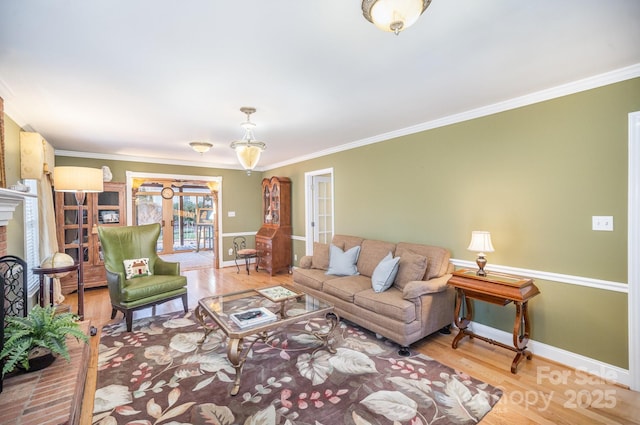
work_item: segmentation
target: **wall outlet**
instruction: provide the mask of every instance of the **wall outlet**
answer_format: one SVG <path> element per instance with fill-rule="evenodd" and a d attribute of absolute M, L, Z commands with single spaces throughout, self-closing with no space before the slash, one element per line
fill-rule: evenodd
<path fill-rule="evenodd" d="M 597 231 L 613 231 L 613 216 L 592 216 L 592 230 Z"/>
<path fill-rule="evenodd" d="M 232 248 L 229 248 L 228 253 L 229 256 L 232 256 L 234 251 L 233 250 Z"/>
<path fill-rule="evenodd" d="M 298 259 L 297 254 L 294 254 L 294 261 L 297 261 Z"/>

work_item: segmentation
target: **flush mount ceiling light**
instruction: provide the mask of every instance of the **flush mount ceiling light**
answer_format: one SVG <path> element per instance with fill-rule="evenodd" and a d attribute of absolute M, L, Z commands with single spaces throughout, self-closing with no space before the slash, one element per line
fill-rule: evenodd
<path fill-rule="evenodd" d="M 201 154 L 205 153 L 211 149 L 213 145 L 211 143 L 207 142 L 190 142 L 189 144 L 193 150 Z"/>
<path fill-rule="evenodd" d="M 405 29 L 413 25 L 430 4 L 432 0 L 362 0 L 362 9 L 364 17 L 383 31 L 393 32 L 397 35 Z"/>
<path fill-rule="evenodd" d="M 247 120 L 241 124 L 245 131 L 244 137 L 241 140 L 232 142 L 230 147 L 235 150 L 239 162 L 247 172 L 248 176 L 255 167 L 260 159 L 261 152 L 267 147 L 265 143 L 255 140 L 253 133 L 253 129 L 256 125 L 250 121 L 250 115 L 256 111 L 256 109 L 252 107 L 243 107 L 239 110 L 247 115 Z"/>

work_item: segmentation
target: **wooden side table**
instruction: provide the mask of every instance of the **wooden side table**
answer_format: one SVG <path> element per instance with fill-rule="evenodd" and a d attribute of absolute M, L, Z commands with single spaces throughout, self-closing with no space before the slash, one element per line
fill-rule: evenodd
<path fill-rule="evenodd" d="M 485 277 L 476 276 L 476 269 L 463 269 L 454 272 L 448 284 L 456 288 L 455 324 L 460 329 L 452 344 L 452 348 L 456 349 L 460 341 L 466 336 L 475 337 L 489 343 L 514 351 L 516 355 L 511 365 L 511 372 L 515 374 L 519 363 L 525 358 L 530 360 L 533 354 L 526 349 L 529 340 L 530 326 L 528 311 L 528 301 L 541 292 L 534 284 L 532 279 L 489 271 Z M 513 330 L 513 347 L 475 333 L 468 328 L 473 316 L 473 299 L 503 306 L 513 302 L 516 307 L 516 315 Z M 465 316 L 460 317 L 463 300 L 465 304 Z"/>
<path fill-rule="evenodd" d="M 49 280 L 49 304 L 53 306 L 53 278 L 47 276 L 62 273 L 76 271 L 79 269 L 79 264 L 77 263 L 67 266 L 46 268 L 38 267 L 34 267 L 32 270 L 33 273 L 39 275 L 39 291 L 40 289 L 39 300 L 40 306 L 44 308 L 45 302 L 45 288 L 44 279 L 46 275 Z M 78 296 L 78 315 L 82 321 L 84 317 L 84 289 L 81 281 L 79 271 L 77 274 Z"/>

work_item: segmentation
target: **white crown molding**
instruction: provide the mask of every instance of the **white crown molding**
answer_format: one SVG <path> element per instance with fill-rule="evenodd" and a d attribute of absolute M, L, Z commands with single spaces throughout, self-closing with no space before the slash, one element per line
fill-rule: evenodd
<path fill-rule="evenodd" d="M 335 153 L 352 149 L 420 132 L 466 121 L 498 113 L 584 91 L 635 78 L 640 76 L 640 63 L 612 71 L 536 92 L 501 102 L 496 103 L 423 123 L 374 136 L 295 158 L 268 166 L 267 170 L 285 166 Z"/>
<path fill-rule="evenodd" d="M 576 93 L 635 78 L 640 76 L 640 63 L 597 75 L 493 104 L 408 127 L 347 143 L 342 145 L 289 159 L 278 163 L 258 167 L 253 171 L 262 172 L 348 150 L 424 131 L 470 120 Z M 194 162 L 180 160 L 121 155 L 103 154 L 62 150 L 55 150 L 56 155 L 74 157 L 151 163 L 187 166 L 194 166 Z M 0 95 L 4 100 L 4 110 L 19 126 L 24 128 L 28 124 L 12 106 L 14 97 L 10 88 L 0 78 Z M 223 169 L 244 170 L 238 166 L 230 166 L 226 164 L 203 163 L 201 167 L 211 167 Z"/>
<path fill-rule="evenodd" d="M 106 154 L 61 150 L 55 149 L 55 155 L 69 157 L 109 160 L 135 162 L 152 163 L 166 165 L 176 165 L 194 167 L 211 168 L 235 170 L 245 171 L 239 164 L 231 166 L 227 164 L 223 164 L 212 162 L 199 162 L 191 160 L 190 161 L 170 159 L 171 158 L 156 158 L 135 156 Z M 264 169 L 258 166 L 252 171 L 260 172 L 264 171 Z"/>
<path fill-rule="evenodd" d="M 617 292 L 628 293 L 628 285 L 624 283 L 595 279 L 584 277 L 555 273 L 514 267 L 491 264 L 485 268 L 492 271 L 517 275 L 538 279 L 581 286 L 592 288 Z M 456 259 L 451 259 L 451 261 L 456 267 L 473 268 L 477 268 L 476 262 Z"/>

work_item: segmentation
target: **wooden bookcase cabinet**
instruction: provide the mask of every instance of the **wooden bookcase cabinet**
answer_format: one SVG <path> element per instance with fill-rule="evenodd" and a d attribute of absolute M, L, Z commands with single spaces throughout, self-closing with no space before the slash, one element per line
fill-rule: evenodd
<path fill-rule="evenodd" d="M 256 235 L 256 248 L 259 254 L 259 261 L 258 266 L 270 273 L 270 275 L 283 271 L 289 272 L 292 266 L 291 189 L 291 182 L 289 178 L 283 177 L 272 177 L 263 179 L 262 184 L 262 225 Z"/>
<path fill-rule="evenodd" d="M 83 269 L 85 288 L 97 287 L 106 285 L 106 274 L 101 249 L 97 232 L 97 226 L 122 226 L 126 224 L 125 190 L 125 183 L 104 182 L 104 192 L 86 194 L 82 217 L 84 262 Z M 78 210 L 74 192 L 56 192 L 55 197 L 56 223 L 59 252 L 63 252 L 78 260 Z M 67 294 L 77 290 L 78 285 L 75 272 L 61 279 L 62 294 Z"/>

